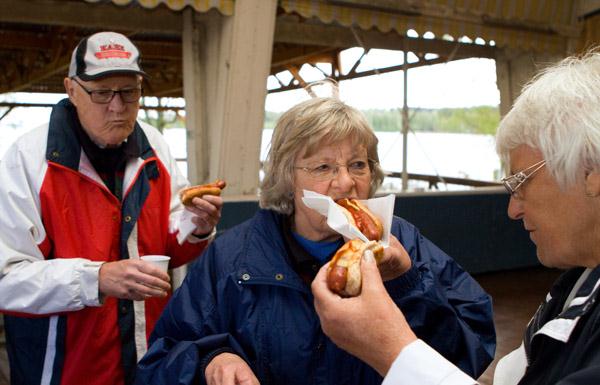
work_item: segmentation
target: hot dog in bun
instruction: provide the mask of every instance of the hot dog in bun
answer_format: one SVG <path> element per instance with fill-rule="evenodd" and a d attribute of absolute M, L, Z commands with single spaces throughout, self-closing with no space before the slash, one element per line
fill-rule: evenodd
<path fill-rule="evenodd" d="M 214 195 L 218 196 L 221 194 L 221 190 L 225 188 L 226 182 L 222 180 L 217 179 L 214 183 L 192 186 L 184 189 L 179 192 L 181 202 L 186 206 L 193 206 L 192 202 L 193 198 L 198 197 L 205 195 Z"/>
<path fill-rule="evenodd" d="M 356 296 L 360 293 L 362 280 L 361 276 L 360 265 L 363 255 L 366 250 L 371 250 L 378 261 L 383 257 L 383 246 L 374 241 L 364 242 L 359 239 L 354 239 L 345 243 L 336 253 L 329 264 L 327 279 L 327 283 L 330 290 L 344 297 Z"/>
<path fill-rule="evenodd" d="M 383 226 L 380 220 L 364 205 L 355 199 L 342 198 L 336 201 L 337 204 L 341 206 L 350 223 L 356 226 L 369 240 L 374 241 L 380 240 L 383 234 Z"/>

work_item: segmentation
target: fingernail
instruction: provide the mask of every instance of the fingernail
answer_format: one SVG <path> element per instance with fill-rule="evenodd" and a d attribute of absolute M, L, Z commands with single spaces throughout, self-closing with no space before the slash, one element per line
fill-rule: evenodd
<path fill-rule="evenodd" d="M 363 257 L 365 261 L 370 263 L 374 261 L 374 255 L 372 251 L 371 250 L 367 250 L 363 253 Z"/>

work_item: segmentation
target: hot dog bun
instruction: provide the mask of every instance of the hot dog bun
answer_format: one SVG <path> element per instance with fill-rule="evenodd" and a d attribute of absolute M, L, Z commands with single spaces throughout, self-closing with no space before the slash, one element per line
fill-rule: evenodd
<path fill-rule="evenodd" d="M 344 209 L 344 213 L 347 217 L 350 223 L 354 224 L 370 241 L 379 241 L 383 235 L 383 226 L 381 222 L 367 207 L 357 200 L 355 199 L 342 198 L 335 202 Z"/>
<path fill-rule="evenodd" d="M 329 289 L 343 297 L 351 297 L 360 294 L 362 281 L 360 267 L 363 255 L 366 250 L 371 250 L 378 261 L 383 257 L 383 246 L 374 241 L 364 242 L 359 239 L 354 239 L 345 243 L 336 253 L 329 264 L 327 282 Z"/>
<path fill-rule="evenodd" d="M 192 202 L 193 198 L 198 197 L 205 195 L 214 195 L 218 196 L 221 194 L 221 190 L 226 187 L 226 182 L 222 180 L 217 179 L 214 183 L 192 186 L 184 189 L 179 192 L 180 198 L 183 205 L 188 206 L 193 206 Z"/>

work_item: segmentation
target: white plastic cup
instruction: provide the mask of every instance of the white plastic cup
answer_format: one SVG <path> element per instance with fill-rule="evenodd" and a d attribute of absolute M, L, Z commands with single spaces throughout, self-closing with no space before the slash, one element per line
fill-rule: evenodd
<path fill-rule="evenodd" d="M 169 256 L 161 255 L 144 255 L 146 256 L 141 256 L 140 259 L 153 264 L 161 269 L 162 271 L 167 272 L 170 259 L 170 257 Z"/>

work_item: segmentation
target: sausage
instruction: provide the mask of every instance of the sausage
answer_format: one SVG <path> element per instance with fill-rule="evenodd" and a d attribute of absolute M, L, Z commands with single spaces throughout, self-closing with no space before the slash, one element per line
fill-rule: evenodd
<path fill-rule="evenodd" d="M 343 198 L 336 201 L 336 203 L 346 210 L 344 212 L 352 224 L 356 226 L 369 240 L 374 241 L 380 240 L 383 234 L 383 227 L 381 221 L 364 205 L 357 200 L 353 199 Z"/>
<path fill-rule="evenodd" d="M 226 186 L 226 182 L 218 179 L 212 183 L 194 186 L 189 187 L 182 190 L 179 193 L 182 204 L 186 206 L 193 206 L 192 202 L 193 198 L 198 197 L 205 195 L 211 195 L 220 196 L 221 192 Z"/>
<path fill-rule="evenodd" d="M 362 279 L 360 269 L 363 253 L 367 250 L 371 250 L 377 261 L 381 259 L 383 255 L 383 246 L 375 241 L 370 241 L 366 243 L 359 239 L 354 239 L 345 243 L 336 253 L 329 264 L 327 276 L 327 283 L 330 290 L 344 297 L 349 297 L 358 295 L 361 289 Z"/>

